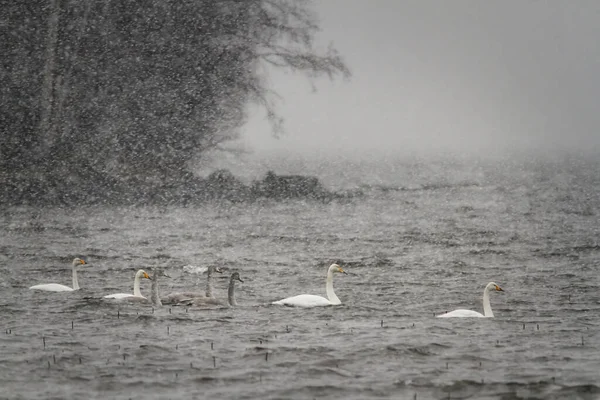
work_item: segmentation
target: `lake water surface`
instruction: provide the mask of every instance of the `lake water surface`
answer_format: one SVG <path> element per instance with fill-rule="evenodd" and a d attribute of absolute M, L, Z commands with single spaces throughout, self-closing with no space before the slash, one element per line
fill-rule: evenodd
<path fill-rule="evenodd" d="M 327 204 L 299 201 L 209 205 L 192 208 L 57 208 L 5 207 L 0 218 L 0 398 L 141 399 L 195 398 L 224 399 L 349 399 L 394 398 L 419 399 L 600 398 L 600 302 L 598 274 L 600 263 L 600 163 L 588 160 L 565 159 L 558 162 L 394 164 L 375 177 L 372 169 L 339 176 L 346 187 L 364 187 L 365 198 Z M 215 279 L 216 296 L 225 298 L 228 276 L 235 269 L 245 281 L 236 287 L 237 307 L 206 309 L 117 304 L 100 300 L 104 294 L 131 291 L 136 269 L 162 266 L 172 277 L 161 281 L 161 293 L 182 289 L 204 289 L 205 275 L 189 271 L 212 264 L 227 270 Z M 330 263 L 337 262 L 351 274 L 334 276 L 334 286 L 342 306 L 299 310 L 270 305 L 271 301 L 302 293 L 325 295 L 325 273 Z M 494 319 L 438 319 L 433 316 L 459 307 L 482 311 L 482 290 L 489 281 L 496 281 L 506 292 L 491 294 Z M 78 255 L 90 264 L 80 268 L 79 279 L 82 290 L 70 293 L 33 292 L 26 288 L 37 283 L 71 283 L 70 261 Z M 149 294 L 149 281 L 144 281 L 141 292 Z M 335 187 L 334 174 L 325 183 Z"/>

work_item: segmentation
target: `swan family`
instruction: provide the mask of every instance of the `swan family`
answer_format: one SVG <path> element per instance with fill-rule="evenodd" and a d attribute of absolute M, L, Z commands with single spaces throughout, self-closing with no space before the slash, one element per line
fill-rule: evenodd
<path fill-rule="evenodd" d="M 154 268 L 154 273 L 152 277 L 142 269 L 138 270 L 134 276 L 133 293 L 116 293 L 103 296 L 103 299 L 133 302 L 149 303 L 158 306 L 165 304 L 172 305 L 199 306 L 223 305 L 236 306 L 235 293 L 235 282 L 244 282 L 237 271 L 232 273 L 229 280 L 227 302 L 214 297 L 212 285 L 212 279 L 213 273 L 223 273 L 220 268 L 210 265 L 207 269 L 207 276 L 206 289 L 204 293 L 190 291 L 171 293 L 163 297 L 159 296 L 158 281 L 160 276 L 168 276 L 159 268 Z M 301 294 L 272 302 L 273 305 L 307 308 L 342 305 L 342 303 L 335 293 L 333 287 L 333 277 L 335 273 L 348 274 L 343 268 L 335 263 L 330 265 L 327 271 L 325 291 L 327 297 L 309 294 Z M 490 282 L 485 287 L 483 294 L 483 314 L 472 310 L 460 309 L 436 316 L 440 318 L 493 318 L 494 315 L 491 308 L 489 295 L 491 291 L 504 292 L 502 288 L 494 282 Z M 85 261 L 79 258 L 75 258 L 72 263 L 72 288 L 64 285 L 54 283 L 34 285 L 28 289 L 56 292 L 74 291 L 80 289 L 77 278 L 77 266 L 86 265 Z M 142 295 L 140 288 L 141 279 L 151 279 L 151 291 L 150 300 Z"/>
<path fill-rule="evenodd" d="M 214 272 L 221 273 L 223 272 L 219 267 L 211 266 L 207 268 L 207 283 L 205 293 L 193 292 L 177 292 L 168 294 L 164 297 L 159 296 L 158 281 L 160 276 L 169 277 L 161 268 L 153 268 L 154 272 L 151 277 L 144 269 L 138 270 L 134 276 L 133 289 L 133 293 L 117 293 L 105 295 L 102 298 L 108 301 L 113 301 L 143 303 L 152 304 L 156 306 L 162 306 L 163 304 L 174 305 L 198 306 L 219 305 L 226 305 L 233 306 L 237 305 L 235 298 L 235 281 L 244 282 L 237 271 L 233 272 L 230 278 L 227 301 L 214 297 L 212 285 L 212 275 Z M 80 290 L 77 277 L 77 267 L 80 265 L 87 265 L 85 261 L 79 258 L 75 258 L 72 262 L 72 272 L 73 288 L 63 285 L 54 283 L 44 284 L 40 284 L 29 287 L 30 290 L 35 290 L 55 292 L 62 292 Z M 147 279 L 151 281 L 151 294 L 149 299 L 142 294 L 140 286 L 142 279 Z"/>

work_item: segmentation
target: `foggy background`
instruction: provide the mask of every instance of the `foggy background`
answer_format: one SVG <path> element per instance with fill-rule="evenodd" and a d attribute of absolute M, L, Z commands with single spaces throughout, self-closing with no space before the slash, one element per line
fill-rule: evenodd
<path fill-rule="evenodd" d="M 313 2 L 321 22 L 322 32 L 316 37 L 323 48 L 331 41 L 344 57 L 353 74 L 351 81 L 318 79 L 316 92 L 303 76 L 273 70 L 269 72 L 271 85 L 283 98 L 277 108 L 285 120 L 286 135 L 278 139 L 273 137 L 263 113 L 254 110 L 238 145 L 254 153 L 253 159 L 269 154 L 310 155 L 321 157 L 375 157 L 378 153 L 427 155 L 444 153 L 489 155 L 516 151 L 555 152 L 559 150 L 594 152 L 598 150 L 600 115 L 597 110 L 600 23 L 600 3 L 593 1 L 568 2 L 556 1 L 515 1 L 493 2 L 467 1 L 435 2 L 382 0 L 375 2 L 356 0 L 327 0 Z"/>

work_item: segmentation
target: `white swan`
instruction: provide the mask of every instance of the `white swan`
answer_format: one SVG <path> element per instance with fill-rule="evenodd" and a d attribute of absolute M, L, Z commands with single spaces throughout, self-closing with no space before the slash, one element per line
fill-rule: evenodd
<path fill-rule="evenodd" d="M 132 298 L 130 297 L 146 298 L 141 294 L 140 287 L 140 278 L 151 279 L 148 275 L 144 270 L 140 269 L 135 275 L 134 282 L 134 287 L 133 294 L 129 293 L 119 293 L 107 295 L 103 296 L 103 298 L 108 299 L 119 299 L 117 300 Z"/>
<path fill-rule="evenodd" d="M 486 317 L 494 317 L 490 304 L 489 295 L 490 290 L 499 291 L 505 291 L 495 283 L 491 282 L 486 285 L 484 290 L 483 297 L 483 306 L 484 314 L 475 311 L 463 309 L 454 310 L 454 311 L 439 315 L 437 317 L 442 318 L 463 317 L 461 318 L 470 317 L 477 317 L 481 318 Z"/>
<path fill-rule="evenodd" d="M 37 290 L 57 292 L 61 292 L 79 290 L 80 288 L 78 283 L 76 266 L 81 265 L 85 265 L 86 263 L 83 259 L 75 258 L 72 263 L 72 288 L 65 285 L 57 284 L 53 283 L 47 284 L 41 284 L 32 286 L 28 289 Z"/>
<path fill-rule="evenodd" d="M 326 282 L 326 288 L 327 298 L 315 295 L 305 294 L 294 296 L 273 302 L 272 304 L 281 305 L 303 307 L 312 307 L 336 305 L 342 304 L 341 302 L 334 292 L 333 287 L 333 273 L 337 272 L 347 274 L 338 264 L 332 264 L 328 270 Z"/>
<path fill-rule="evenodd" d="M 195 306 L 225 305 L 224 301 L 215 298 L 205 297 L 191 297 L 193 298 L 183 299 L 176 305 Z M 236 306 L 237 304 L 234 293 L 235 291 L 235 281 L 244 282 L 240 277 L 239 273 L 237 271 L 232 273 L 229 284 L 228 291 L 228 302 L 229 306 Z"/>
<path fill-rule="evenodd" d="M 206 289 L 205 293 L 193 292 L 190 291 L 186 292 L 177 292 L 171 293 L 161 299 L 163 304 L 178 304 L 193 298 L 214 298 L 212 286 L 212 276 L 213 272 L 222 273 L 222 271 L 219 267 L 213 266 L 209 266 L 207 269 L 207 278 Z"/>

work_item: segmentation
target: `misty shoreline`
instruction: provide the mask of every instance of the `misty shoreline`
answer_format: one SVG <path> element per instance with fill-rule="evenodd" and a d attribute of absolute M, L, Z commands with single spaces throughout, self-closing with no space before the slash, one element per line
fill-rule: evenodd
<path fill-rule="evenodd" d="M 61 174 L 58 170 L 46 175 L 29 170 L 16 172 L 0 171 L 0 204 L 8 206 L 165 206 L 191 206 L 222 202 L 247 203 L 264 200 L 283 201 L 296 199 L 324 203 L 364 198 L 374 191 L 383 193 L 387 192 L 433 190 L 448 187 L 502 185 L 507 175 L 517 174 L 562 176 L 561 180 L 574 183 L 584 175 L 596 175 L 600 168 L 600 159 L 595 155 L 564 151 L 556 153 L 528 152 L 506 154 L 496 157 L 475 157 L 467 155 L 425 156 L 387 156 L 380 154 L 376 157 L 354 158 L 341 155 L 334 159 L 314 155 L 310 157 L 283 153 L 269 157 L 238 159 L 236 163 L 220 163 L 216 170 L 205 165 L 205 170 L 213 170 L 206 175 L 184 171 L 160 182 L 148 178 L 113 176 L 95 171 L 82 165 L 76 174 Z"/>
<path fill-rule="evenodd" d="M 136 179 L 123 180 L 100 177 L 83 176 L 55 177 L 40 179 L 33 175 L 9 176 L 0 174 L 0 203 L 10 206 L 81 206 L 105 205 L 122 206 L 153 206 L 157 205 L 190 206 L 222 201 L 236 203 L 252 202 L 267 199 L 278 201 L 298 199 L 327 203 L 331 201 L 358 197 L 364 194 L 359 190 L 333 191 L 326 188 L 317 177 L 309 175 L 277 174 L 269 170 L 263 178 L 247 184 L 226 169 L 219 169 L 204 178 L 189 173 L 185 173 L 167 183 L 159 184 L 155 182 Z M 92 185 L 85 183 L 91 181 L 96 183 Z"/>

